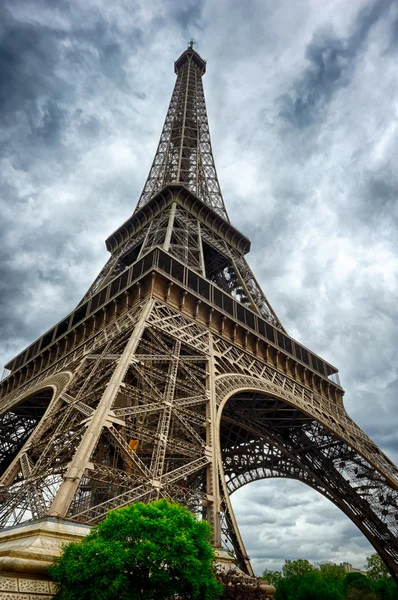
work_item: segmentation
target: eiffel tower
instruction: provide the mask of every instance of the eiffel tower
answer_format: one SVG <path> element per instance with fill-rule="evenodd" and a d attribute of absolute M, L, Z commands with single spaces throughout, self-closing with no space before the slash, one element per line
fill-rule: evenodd
<path fill-rule="evenodd" d="M 398 579 L 398 469 L 347 415 L 336 368 L 288 335 L 260 287 L 244 256 L 250 251 L 250 240 L 230 223 L 215 169 L 202 82 L 207 65 L 191 44 L 175 62 L 176 82 L 153 164 L 133 215 L 105 240 L 111 257 L 75 309 L 6 365 L 7 375 L 1 382 L 0 493 L 0 525 L 4 527 L 51 518 L 92 525 L 103 519 L 108 511 L 138 501 L 166 498 L 181 502 L 213 526 L 214 546 L 231 548 L 243 572 L 254 575 L 230 502 L 231 494 L 245 484 L 268 477 L 292 478 L 302 481 L 328 498 L 356 524 L 386 563 L 392 575 Z"/>

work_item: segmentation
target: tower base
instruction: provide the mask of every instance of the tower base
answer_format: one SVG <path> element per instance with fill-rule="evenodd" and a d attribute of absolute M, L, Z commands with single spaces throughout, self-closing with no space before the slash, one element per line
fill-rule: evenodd
<path fill-rule="evenodd" d="M 216 560 L 215 558 L 216 571 L 221 575 L 227 575 L 230 582 L 233 583 L 234 581 L 239 582 L 239 585 L 251 587 L 259 587 L 264 594 L 264 597 L 268 598 L 272 598 L 276 590 L 275 587 L 265 582 L 254 577 L 249 576 L 236 566 L 235 560 L 226 550 L 219 548 L 215 549 Z"/>
<path fill-rule="evenodd" d="M 55 587 L 48 576 L 47 571 L 54 558 L 62 553 L 62 544 L 79 541 L 89 533 L 91 527 L 52 518 L 46 518 L 35 522 L 8 528 L 0 531 L 0 600 L 44 600 L 52 598 L 55 592 Z"/>

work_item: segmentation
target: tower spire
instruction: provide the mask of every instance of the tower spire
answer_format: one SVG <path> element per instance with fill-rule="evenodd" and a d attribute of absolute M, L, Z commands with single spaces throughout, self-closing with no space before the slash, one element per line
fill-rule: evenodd
<path fill-rule="evenodd" d="M 191 39 L 187 48 L 175 62 L 176 81 L 157 150 L 146 182 L 137 205 L 137 211 L 164 187 L 169 184 L 180 184 L 200 198 L 207 205 L 226 220 L 229 221 L 217 175 L 213 156 L 204 94 L 202 82 L 202 77 L 206 70 L 206 63 L 193 48 L 195 41 Z"/>

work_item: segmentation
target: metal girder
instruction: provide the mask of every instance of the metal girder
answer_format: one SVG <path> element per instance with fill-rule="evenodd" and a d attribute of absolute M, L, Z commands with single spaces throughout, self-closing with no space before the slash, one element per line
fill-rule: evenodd
<path fill-rule="evenodd" d="M 136 500 L 148 500 L 155 497 L 183 498 L 192 487 L 188 480 L 200 482 L 198 493 L 214 499 L 215 490 L 206 486 L 205 470 L 213 459 L 205 433 L 209 418 L 209 356 L 215 361 L 215 386 L 219 407 L 222 462 L 227 484 L 221 486 L 219 500 L 222 537 L 231 541 L 244 570 L 251 572 L 230 504 L 229 494 L 250 481 L 270 476 L 300 479 L 336 503 L 361 529 L 379 551 L 383 543 L 389 566 L 394 569 L 398 559 L 392 538 L 396 536 L 398 500 L 394 486 L 396 471 L 373 443 L 349 418 L 342 407 L 329 398 L 314 393 L 297 381 L 218 336 L 211 335 L 208 329 L 158 299 L 128 322 L 136 324 L 134 330 L 117 327 L 118 333 L 94 351 L 87 352 L 76 365 L 73 376 L 56 397 L 42 392 L 19 403 L 21 423 L 26 422 L 28 439 L 22 438 L 18 463 L 6 470 L 0 516 L 3 526 L 51 513 L 76 459 L 76 447 L 81 447 L 91 422 L 101 410 L 101 394 L 114 390 L 96 430 L 94 441 L 79 468 L 79 481 L 63 500 L 65 517 L 91 523 L 100 520 L 108 510 Z M 29 419 L 34 413 L 41 419 L 29 440 Z M 3 422 L 3 428 L 14 419 L 17 412 L 15 407 Z M 195 510 L 200 510 L 197 493 L 190 492 Z M 114 389 L 111 382 L 118 367 L 120 374 Z M 243 388 L 259 391 L 232 393 Z"/>
<path fill-rule="evenodd" d="M 98 292 L 114 277 L 122 272 L 132 261 L 129 255 L 136 247 L 139 251 L 141 249 L 141 245 L 148 233 L 149 225 L 147 225 L 140 230 L 132 239 L 130 239 L 114 252 L 109 259 L 78 305 L 79 306 Z"/>
<path fill-rule="evenodd" d="M 212 151 L 202 80 L 203 71 L 201 67 L 193 58 L 193 53 L 187 50 L 186 60 L 177 72 L 177 78 L 154 160 L 148 177 L 138 203 L 137 210 L 147 203 L 153 196 L 169 183 L 180 183 L 199 197 L 202 201 L 228 221 L 228 217 L 217 176 Z"/>
<path fill-rule="evenodd" d="M 220 431 L 224 470 L 228 488 L 231 493 L 249 482 L 268 477 L 288 477 L 300 480 L 320 492 L 333 502 L 352 519 L 373 544 L 393 573 L 396 573 L 398 557 L 398 491 L 389 485 L 385 478 L 372 467 L 344 441 L 335 437 L 333 433 L 315 419 L 280 400 L 256 392 L 235 394 L 227 403 L 222 414 Z"/>

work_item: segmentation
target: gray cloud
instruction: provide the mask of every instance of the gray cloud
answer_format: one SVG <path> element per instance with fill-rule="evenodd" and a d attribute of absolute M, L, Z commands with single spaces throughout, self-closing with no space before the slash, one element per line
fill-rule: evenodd
<path fill-rule="evenodd" d="M 196 27 L 201 28 L 201 22 L 203 15 L 203 11 L 205 3 L 205 0 L 191 0 L 185 3 L 175 2 L 171 2 L 169 9 L 169 18 L 174 19 L 181 28 L 183 32 L 187 32 Z"/>
<path fill-rule="evenodd" d="M 363 7 L 357 16 L 352 34 L 344 39 L 337 36 L 328 28 L 316 31 L 312 40 L 306 50 L 306 57 L 309 64 L 307 68 L 294 83 L 292 92 L 281 97 L 281 115 L 287 119 L 293 126 L 304 127 L 317 121 L 319 111 L 325 108 L 339 89 L 348 85 L 352 79 L 355 63 L 367 40 L 372 29 L 381 18 L 387 14 L 394 3 L 390 0 L 378 0 Z"/>
<path fill-rule="evenodd" d="M 1 222 L 3 287 L 0 332 L 6 348 L 12 355 L 57 320 L 77 302 L 88 282 L 83 273 L 90 270 L 91 261 L 100 255 L 101 244 L 94 248 L 89 240 L 75 239 L 76 234 L 82 234 L 88 220 L 97 220 L 88 203 L 78 196 L 95 193 L 97 207 L 113 200 L 115 186 L 113 179 L 118 177 L 117 171 L 110 175 L 111 181 L 102 180 L 100 194 L 93 183 L 84 190 L 75 180 L 76 165 L 112 134 L 101 104 L 105 92 L 111 96 L 121 92 L 142 100 L 143 92 L 130 89 L 134 79 L 125 75 L 130 50 L 141 42 L 140 29 L 131 27 L 129 31 L 129 45 L 119 43 L 100 13 L 93 13 L 90 19 L 82 19 L 77 8 L 57 7 L 48 20 L 43 4 L 35 15 L 30 14 L 28 6 L 3 4 L 1 10 L 0 57 L 0 104 L 3 116 L 0 137 L 1 176 L 0 191 L 4 203 Z M 81 261 L 79 270 L 85 281 L 79 290 L 74 284 L 76 260 Z M 118 131 L 124 115 L 113 113 L 110 119 Z M 43 289 L 44 312 L 37 294 L 37 289 Z M 118 187 L 118 201 L 127 183 L 121 182 Z M 91 278 L 100 266 L 99 261 L 91 272 Z M 99 167 L 94 155 L 91 167 Z M 5 317 L 11 302 L 15 308 Z M 20 309 L 25 302 L 29 310 Z M 102 251 L 102 262 L 107 258 Z"/>
<path fill-rule="evenodd" d="M 398 46 L 398 18 L 396 18 L 391 25 L 391 36 L 390 40 L 389 49 L 391 51 L 396 51 L 396 50 Z"/>

